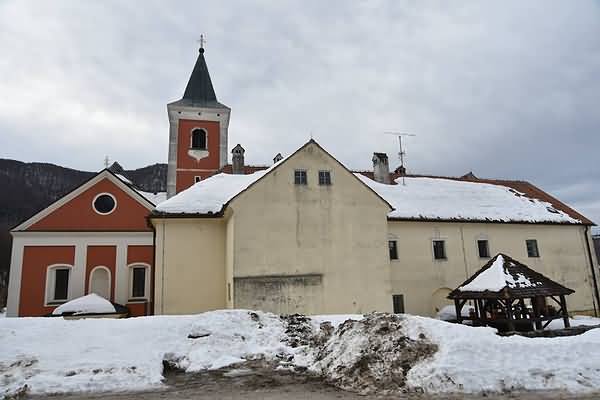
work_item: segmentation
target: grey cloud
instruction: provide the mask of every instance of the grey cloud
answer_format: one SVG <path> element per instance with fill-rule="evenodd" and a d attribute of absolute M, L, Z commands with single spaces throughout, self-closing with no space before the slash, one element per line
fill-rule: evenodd
<path fill-rule="evenodd" d="M 34 2 L 14 1 L 0 3 L 0 91 L 2 95 L 0 122 L 2 157 L 47 161 L 90 170 L 100 169 L 105 153 L 130 168 L 166 160 L 167 130 L 166 103 L 180 97 L 196 57 L 198 35 L 205 32 L 208 39 L 206 56 L 219 100 L 233 108 L 229 144 L 243 143 L 249 163 L 265 164 L 278 152 L 289 153 L 308 139 L 311 134 L 349 167 L 368 170 L 372 151 L 396 152 L 396 140 L 381 133 L 388 130 L 410 131 L 419 135 L 407 141 L 409 167 L 413 172 L 456 175 L 472 170 L 480 176 L 529 180 L 563 199 L 594 220 L 600 221 L 600 170 L 597 166 L 600 92 L 600 5 L 596 2 L 423 2 L 271 1 L 211 3 L 203 2 Z"/>

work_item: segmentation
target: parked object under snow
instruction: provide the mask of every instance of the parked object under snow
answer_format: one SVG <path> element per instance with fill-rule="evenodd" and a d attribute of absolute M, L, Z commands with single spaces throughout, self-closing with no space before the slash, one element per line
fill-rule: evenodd
<path fill-rule="evenodd" d="M 504 254 L 498 254 L 489 261 L 477 272 L 456 289 L 449 294 L 448 298 L 454 300 L 457 318 L 459 323 L 463 320 L 468 320 L 475 325 L 490 325 L 504 331 L 544 329 L 553 319 L 563 319 L 565 328 L 569 327 L 569 323 L 566 296 L 575 292 L 558 283 Z M 474 312 L 467 317 L 462 316 L 461 311 L 468 301 L 474 305 Z"/>
<path fill-rule="evenodd" d="M 112 303 L 104 298 L 94 293 L 92 293 L 85 296 L 77 298 L 61 305 L 54 310 L 51 314 L 56 316 L 65 315 L 77 315 L 100 314 L 112 314 L 116 313 L 116 309 Z"/>

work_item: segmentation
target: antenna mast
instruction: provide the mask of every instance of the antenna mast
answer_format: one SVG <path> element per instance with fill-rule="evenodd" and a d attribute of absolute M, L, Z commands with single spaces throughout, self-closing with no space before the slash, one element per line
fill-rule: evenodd
<path fill-rule="evenodd" d="M 384 132 L 384 134 L 393 135 L 398 137 L 399 143 L 399 150 L 398 155 L 400 162 L 400 167 L 404 171 L 406 171 L 404 160 L 404 156 L 407 154 L 403 148 L 402 143 L 402 137 L 412 137 L 416 136 L 415 134 L 396 132 Z M 403 172 L 402 179 L 402 185 L 406 185 L 405 179 L 405 175 Z"/>

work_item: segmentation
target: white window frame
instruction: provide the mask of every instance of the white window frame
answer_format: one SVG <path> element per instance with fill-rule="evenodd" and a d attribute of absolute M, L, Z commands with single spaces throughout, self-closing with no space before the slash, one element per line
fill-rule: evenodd
<path fill-rule="evenodd" d="M 111 270 L 107 267 L 103 265 L 98 265 L 93 268 L 90 272 L 88 280 L 88 288 L 87 292 L 88 294 L 92 293 L 91 288 L 92 283 L 92 279 L 94 272 L 98 269 L 103 269 L 107 271 L 108 273 L 108 292 L 109 298 L 106 300 L 112 301 L 112 275 Z"/>
<path fill-rule="evenodd" d="M 150 281 L 150 265 L 146 263 L 137 262 L 128 265 L 128 302 L 140 302 L 149 301 Z M 146 269 L 145 276 L 145 284 L 144 291 L 145 297 L 133 297 L 133 272 L 134 268 L 140 268 L 142 267 Z"/>
<path fill-rule="evenodd" d="M 91 208 L 92 206 L 93 211 L 100 215 L 104 216 L 112 214 L 117 208 L 118 207 L 118 203 L 116 197 L 112 194 L 107 192 L 103 192 L 98 194 L 92 199 Z M 106 195 L 110 196 L 113 200 L 115 204 L 113 208 L 110 212 L 104 213 L 101 212 L 96 209 L 94 204 L 98 197 L 103 196 L 101 195 Z"/>
<path fill-rule="evenodd" d="M 44 298 L 44 306 L 54 306 L 62 304 L 67 302 L 72 299 L 72 279 L 73 265 L 65 264 L 52 264 L 47 267 L 46 272 L 46 282 Z M 56 280 L 56 275 L 55 271 L 59 269 L 68 269 L 69 273 L 68 278 L 67 299 L 55 299 L 55 294 L 54 292 Z"/>
<path fill-rule="evenodd" d="M 190 149 L 193 150 L 208 151 L 209 145 L 209 137 L 208 132 L 205 128 L 201 127 L 193 127 L 190 131 Z M 200 130 L 204 132 L 205 138 L 205 148 L 194 148 L 193 145 L 193 134 L 195 130 Z"/>

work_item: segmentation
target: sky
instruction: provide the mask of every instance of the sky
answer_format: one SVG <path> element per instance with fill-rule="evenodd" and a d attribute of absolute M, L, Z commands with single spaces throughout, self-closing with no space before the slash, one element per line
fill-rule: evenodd
<path fill-rule="evenodd" d="M 47 162 L 90 171 L 101 170 L 106 155 L 129 169 L 166 161 L 168 136 L 167 103 L 181 98 L 198 53 L 199 34 L 206 35 L 206 58 L 218 100 L 232 108 L 229 136 L 230 149 L 238 143 L 245 147 L 248 164 L 269 164 L 276 153 L 289 154 L 312 137 L 351 169 L 371 169 L 372 152 L 388 152 L 393 167 L 397 166 L 397 139 L 383 132 L 392 131 L 416 134 L 405 140 L 408 172 L 456 176 L 472 171 L 480 177 L 528 180 L 564 201 L 600 224 L 600 1 L 460 1 L 214 1 L 0 1 L 0 158 Z"/>

